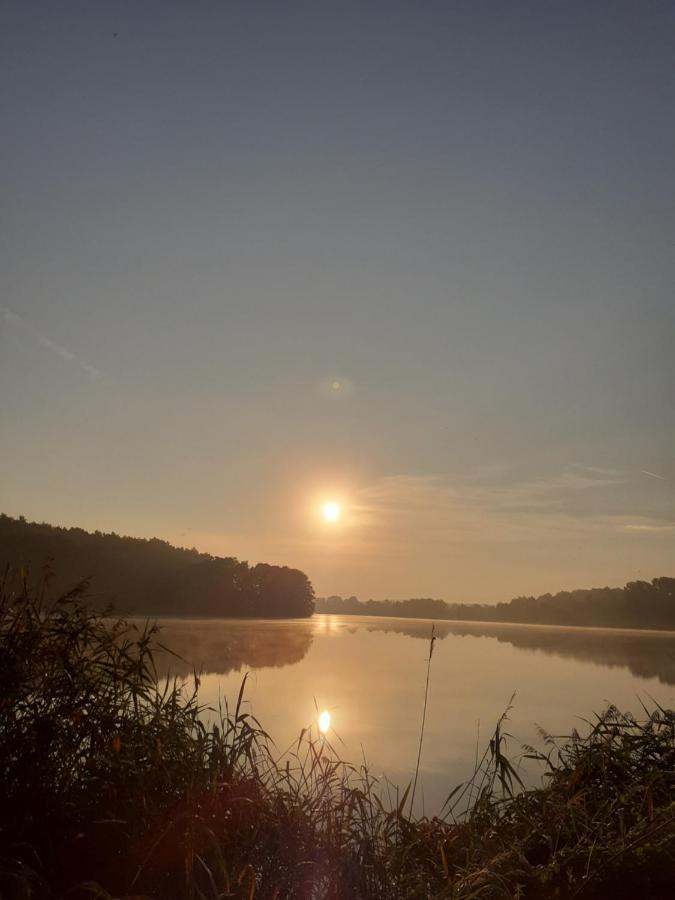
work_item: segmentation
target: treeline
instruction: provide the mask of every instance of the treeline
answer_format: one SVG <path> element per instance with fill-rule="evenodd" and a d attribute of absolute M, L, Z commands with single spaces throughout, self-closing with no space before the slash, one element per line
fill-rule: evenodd
<path fill-rule="evenodd" d="M 316 612 L 335 614 L 387 616 L 449 620 L 580 626 L 675 629 L 675 578 L 661 577 L 650 581 L 631 581 L 622 588 L 607 587 L 548 593 L 538 596 L 520 596 L 497 605 L 448 603 L 442 600 L 429 598 L 415 598 L 407 600 L 361 601 L 355 596 L 345 598 L 336 595 L 316 600 Z"/>
<path fill-rule="evenodd" d="M 149 540 L 34 523 L 0 514 L 0 566 L 26 570 L 32 579 L 48 574 L 51 582 L 50 589 L 54 594 L 66 591 L 83 578 L 91 579 L 91 603 L 101 608 L 113 603 L 117 612 L 165 616 L 262 617 L 307 617 L 314 611 L 314 591 L 306 575 L 297 569 L 263 564 L 252 566 L 235 558 L 216 557 L 193 549 L 178 548 L 156 538 Z"/>

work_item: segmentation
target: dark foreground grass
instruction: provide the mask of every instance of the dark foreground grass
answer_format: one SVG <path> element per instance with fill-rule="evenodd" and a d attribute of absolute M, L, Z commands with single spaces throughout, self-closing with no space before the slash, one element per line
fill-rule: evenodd
<path fill-rule="evenodd" d="M 263 728 L 241 707 L 220 710 L 218 725 L 207 726 L 194 688 L 157 678 L 154 661 L 159 638 L 155 627 L 139 630 L 123 620 L 110 622 L 86 607 L 80 588 L 50 604 L 39 591 L 4 588 L 0 601 L 0 898 L 28 897 L 279 898 L 671 898 L 675 881 L 675 713 L 655 706 L 639 721 L 610 707 L 582 736 L 575 735 L 559 745 L 549 738 L 546 756 L 529 750 L 545 768 L 544 788 L 522 791 L 505 753 L 501 721 L 473 778 L 454 792 L 441 818 L 413 818 L 405 791 L 394 809 L 383 804 L 368 770 L 341 761 L 331 746 L 310 730 L 301 734 L 294 749 L 280 760 Z"/>

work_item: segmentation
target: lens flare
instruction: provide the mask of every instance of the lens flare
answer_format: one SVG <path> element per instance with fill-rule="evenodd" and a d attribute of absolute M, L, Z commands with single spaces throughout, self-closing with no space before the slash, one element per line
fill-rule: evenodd
<path fill-rule="evenodd" d="M 326 710 L 321 712 L 318 718 L 318 723 L 319 729 L 323 734 L 327 733 L 330 727 L 331 723 L 331 717 L 330 713 Z"/>

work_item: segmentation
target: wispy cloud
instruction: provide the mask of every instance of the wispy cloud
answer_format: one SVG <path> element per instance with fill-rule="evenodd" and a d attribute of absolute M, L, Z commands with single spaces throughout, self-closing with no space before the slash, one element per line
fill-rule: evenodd
<path fill-rule="evenodd" d="M 515 480 L 511 483 L 481 484 L 470 477 L 454 479 L 448 476 L 423 476 L 397 475 L 383 478 L 361 489 L 357 494 L 355 515 L 363 540 L 374 545 L 399 545 L 414 535 L 414 545 L 436 546 L 440 543 L 541 541 L 623 530 L 636 530 L 662 533 L 675 528 L 675 511 L 651 510 L 637 497 L 628 477 L 615 470 L 576 466 L 547 476 L 530 480 Z"/>
<path fill-rule="evenodd" d="M 75 354 L 68 349 L 44 335 L 39 333 L 27 323 L 23 317 L 4 306 L 0 306 L 0 311 L 5 322 L 14 327 L 23 330 L 35 340 L 39 345 L 57 356 L 65 362 L 77 366 L 92 379 L 98 379 L 102 377 L 102 373 L 98 369 Z"/>
<path fill-rule="evenodd" d="M 641 473 L 650 477 L 661 480 L 667 480 L 664 476 L 645 470 L 641 470 Z"/>
<path fill-rule="evenodd" d="M 0 307 L 5 321 L 11 324 L 19 326 L 23 325 L 23 319 L 19 315 L 4 307 Z"/>
<path fill-rule="evenodd" d="M 42 335 L 38 335 L 38 340 L 41 346 L 51 350 L 66 361 L 70 362 L 75 360 L 74 354 L 50 339 Z"/>
<path fill-rule="evenodd" d="M 632 531 L 656 533 L 666 533 L 675 532 L 675 522 L 651 520 L 624 523 L 622 527 L 628 531 Z"/>

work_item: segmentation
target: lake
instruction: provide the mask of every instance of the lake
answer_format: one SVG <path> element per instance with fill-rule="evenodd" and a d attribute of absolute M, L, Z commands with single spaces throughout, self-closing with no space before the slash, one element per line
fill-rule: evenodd
<path fill-rule="evenodd" d="M 170 671 L 187 676 L 193 666 L 202 671 L 200 700 L 217 708 L 219 694 L 234 704 L 244 672 L 250 672 L 246 693 L 248 707 L 274 739 L 281 752 L 317 717 L 316 708 L 331 711 L 333 741 L 343 757 L 358 763 L 365 756 L 373 773 L 405 787 L 414 772 L 421 724 L 431 622 L 414 619 L 319 615 L 302 620 L 162 620 L 162 639 L 188 661 L 172 660 Z M 539 726 L 550 734 L 561 735 L 586 728 L 584 722 L 612 702 L 622 710 L 641 711 L 639 699 L 675 706 L 675 632 L 665 632 L 454 622 L 437 622 L 419 786 L 420 812 L 437 813 L 450 790 L 473 772 L 477 745 L 482 752 L 499 718 L 515 692 L 508 724 L 513 755 L 523 743 L 543 747 Z M 535 783 L 540 773 L 525 767 L 521 773 L 527 783 Z"/>

